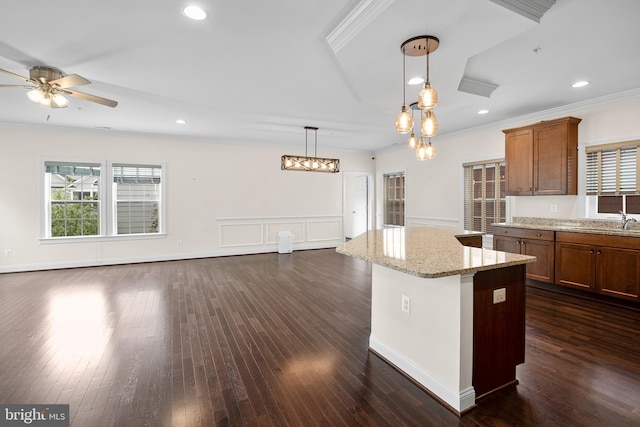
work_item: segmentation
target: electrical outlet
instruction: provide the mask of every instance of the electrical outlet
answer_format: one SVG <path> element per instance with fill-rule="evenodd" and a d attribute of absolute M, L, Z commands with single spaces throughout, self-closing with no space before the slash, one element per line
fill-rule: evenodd
<path fill-rule="evenodd" d="M 410 314 L 411 304 L 411 298 L 405 295 L 402 295 L 402 299 L 401 306 L 402 311 L 408 314 Z"/>
<path fill-rule="evenodd" d="M 176 243 L 177 247 L 183 246 L 182 245 L 182 240 L 177 240 Z"/>
<path fill-rule="evenodd" d="M 493 290 L 493 304 L 496 304 L 501 303 L 506 301 L 506 288 L 501 288 Z"/>
<path fill-rule="evenodd" d="M 5 249 L 5 252 L 4 253 L 5 257 L 9 257 L 13 256 L 13 250 L 11 249 Z"/>
<path fill-rule="evenodd" d="M 555 213 L 556 212 L 558 211 L 558 205 L 556 204 L 551 204 L 550 207 L 550 211 Z"/>

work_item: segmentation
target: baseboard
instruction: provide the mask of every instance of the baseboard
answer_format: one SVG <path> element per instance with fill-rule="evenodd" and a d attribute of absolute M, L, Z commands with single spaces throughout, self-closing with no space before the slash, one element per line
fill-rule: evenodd
<path fill-rule="evenodd" d="M 459 416 L 476 406 L 475 405 L 475 389 L 472 387 L 462 390 L 453 390 L 436 379 L 427 371 L 423 368 L 378 340 L 374 337 L 370 335 L 369 350 L 384 360 L 419 386 L 450 410 Z"/>

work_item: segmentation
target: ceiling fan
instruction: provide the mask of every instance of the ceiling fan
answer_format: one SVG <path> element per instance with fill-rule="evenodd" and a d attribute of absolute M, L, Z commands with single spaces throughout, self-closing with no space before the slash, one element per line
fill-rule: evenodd
<path fill-rule="evenodd" d="M 27 93 L 27 97 L 32 101 L 44 107 L 59 108 L 64 108 L 68 106 L 69 102 L 63 95 L 67 95 L 114 108 L 118 103 L 112 100 L 97 96 L 84 93 L 69 89 L 70 88 L 90 84 L 90 81 L 76 74 L 72 74 L 67 76 L 63 76 L 61 71 L 51 67 L 41 66 L 34 66 L 29 71 L 29 79 L 18 74 L 2 69 L 0 71 L 4 73 L 29 83 L 29 85 L 0 85 L 0 87 L 18 87 L 32 89 Z"/>

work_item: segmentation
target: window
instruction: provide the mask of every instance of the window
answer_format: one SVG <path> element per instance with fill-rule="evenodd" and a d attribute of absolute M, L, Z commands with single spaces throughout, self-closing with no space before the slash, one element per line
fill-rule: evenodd
<path fill-rule="evenodd" d="M 115 234 L 159 233 L 159 208 L 160 200 L 161 166 L 113 165 L 113 194 L 115 194 L 114 226 Z"/>
<path fill-rule="evenodd" d="M 393 174 L 384 174 L 384 225 L 389 226 L 404 226 L 405 208 L 405 173 L 395 173 Z"/>
<path fill-rule="evenodd" d="M 491 223 L 506 222 L 505 172 L 505 162 L 502 158 L 498 160 L 463 164 L 464 178 L 464 229 L 472 231 L 491 231 Z"/>
<path fill-rule="evenodd" d="M 158 165 L 126 164 L 103 162 L 44 161 L 44 210 L 42 234 L 44 238 L 83 237 L 100 237 L 126 235 L 141 235 L 158 234 L 163 232 L 162 197 L 163 168 Z"/>
<path fill-rule="evenodd" d="M 587 216 L 596 217 L 600 215 L 623 212 L 633 214 L 640 214 L 640 192 L 636 183 L 640 182 L 638 167 L 638 156 L 640 152 L 638 148 L 639 140 L 611 144 L 599 145 L 586 147 L 586 192 Z"/>
<path fill-rule="evenodd" d="M 100 234 L 100 164 L 84 163 L 69 163 L 45 162 L 46 195 L 47 201 L 46 206 L 50 237 L 83 236 L 96 236 Z"/>

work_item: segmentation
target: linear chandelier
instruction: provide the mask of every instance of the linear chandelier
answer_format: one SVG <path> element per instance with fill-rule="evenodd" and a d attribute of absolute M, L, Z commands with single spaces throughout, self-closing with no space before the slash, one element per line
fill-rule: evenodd
<path fill-rule="evenodd" d="M 318 127 L 305 126 L 305 156 L 285 155 L 281 156 L 281 170 L 294 170 L 312 172 L 318 172 L 335 173 L 339 172 L 339 159 L 321 158 L 317 157 L 317 141 Z M 313 158 L 307 154 L 308 141 L 308 134 L 311 129 L 315 134 L 315 149 Z"/>
<path fill-rule="evenodd" d="M 409 38 L 400 45 L 403 56 L 403 105 L 400 113 L 396 118 L 394 124 L 397 132 L 401 134 L 411 133 L 407 143 L 408 148 L 416 149 L 416 158 L 420 160 L 431 159 L 435 157 L 435 149 L 431 142 L 431 137 L 437 135 L 438 124 L 434 109 L 438 103 L 437 91 L 431 86 L 429 72 L 429 55 L 439 47 L 439 38 L 429 35 L 423 35 Z M 411 56 L 426 56 L 426 76 L 422 90 L 418 93 L 418 101 L 413 103 L 408 107 L 406 103 L 406 55 Z M 416 138 L 413 129 L 414 125 L 413 112 L 417 109 L 421 110 L 420 139 Z M 425 144 L 424 138 L 428 138 L 429 144 Z"/>

